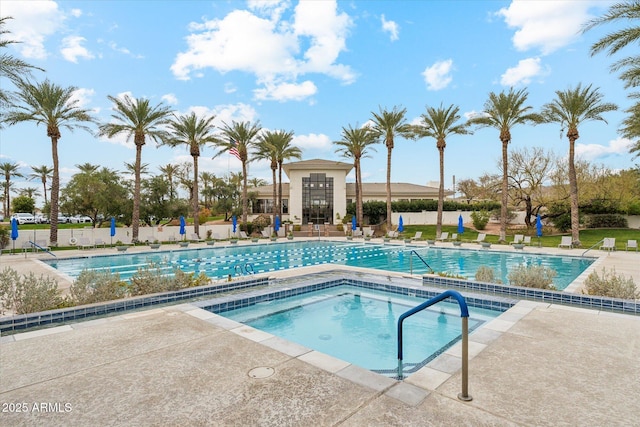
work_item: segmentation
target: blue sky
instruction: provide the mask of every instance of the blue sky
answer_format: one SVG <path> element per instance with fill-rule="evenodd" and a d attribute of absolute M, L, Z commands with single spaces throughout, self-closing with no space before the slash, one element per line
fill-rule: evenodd
<path fill-rule="evenodd" d="M 39 81 L 46 77 L 60 85 L 78 87 L 77 98 L 102 121 L 109 121 L 111 104 L 107 97 L 126 94 L 168 104 L 180 114 L 192 111 L 216 115 L 217 123 L 258 119 L 265 129 L 292 130 L 305 159 L 321 158 L 341 160 L 331 142 L 340 138 L 341 127 L 362 125 L 371 118 L 371 111 L 398 106 L 406 107 L 408 121 L 417 120 L 427 106 L 456 104 L 465 118 L 482 110 L 489 93 L 513 88 L 528 88 L 530 105 L 537 109 L 554 98 L 556 90 L 565 90 L 581 82 L 601 88 L 605 101 L 617 103 L 621 111 L 629 105 L 622 83 L 608 69 L 613 60 L 602 54 L 591 58 L 588 47 L 612 28 L 598 28 L 582 36 L 579 29 L 586 20 L 602 14 L 612 2 L 604 1 L 218 1 L 0 1 L 0 15 L 13 17 L 8 26 L 12 39 L 22 41 L 11 48 L 10 53 L 46 70 L 33 75 Z M 445 186 L 451 189 L 454 174 L 457 181 L 497 172 L 501 150 L 497 129 L 482 129 L 471 135 L 449 137 L 445 154 Z M 63 129 L 59 147 L 62 185 L 77 171 L 76 165 L 88 162 L 119 170 L 136 155 L 131 141 L 101 139 L 80 130 L 72 133 Z M 628 153 L 629 142 L 616 134 L 624 113 L 620 111 L 605 115 L 609 123 L 593 122 L 582 125 L 577 146 L 578 157 L 614 169 L 630 168 L 639 162 Z M 51 147 L 44 128 L 21 124 L 0 130 L 0 161 L 19 162 L 25 175 L 31 172 L 30 166 L 51 165 Z M 438 154 L 434 139 L 411 141 L 398 139 L 392 157 L 392 181 L 424 184 L 438 180 Z M 510 149 L 535 145 L 566 157 L 568 142 L 557 124 L 514 127 Z M 143 149 L 143 160 L 155 174 L 161 164 L 191 162 L 186 148 L 155 147 L 151 141 Z M 208 147 L 203 150 L 199 169 L 221 175 L 241 170 L 240 162 L 227 154 L 212 159 L 217 150 Z M 386 148 L 381 144 L 362 162 L 364 182 L 386 182 Z M 267 163 L 251 163 L 249 177 L 272 178 Z M 40 188 L 37 181 L 16 184 Z"/>

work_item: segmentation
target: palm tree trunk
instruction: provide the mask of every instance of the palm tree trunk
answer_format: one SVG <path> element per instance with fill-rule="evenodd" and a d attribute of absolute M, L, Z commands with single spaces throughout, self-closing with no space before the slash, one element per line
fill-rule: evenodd
<path fill-rule="evenodd" d="M 194 233 L 199 236 L 199 209 L 198 174 L 198 156 L 193 156 L 194 172 L 193 195 L 192 206 L 193 210 L 194 226 Z"/>
<path fill-rule="evenodd" d="M 141 182 L 141 155 L 142 145 L 136 140 L 136 155 L 134 171 L 134 194 L 132 218 L 132 242 L 137 242 L 139 233 L 139 218 L 140 204 Z"/>
<path fill-rule="evenodd" d="M 388 150 L 387 163 L 386 188 L 387 204 L 387 229 L 390 230 L 392 229 L 391 196 L 391 163 L 392 149 L 392 145 L 388 144 L 387 145 Z"/>
<path fill-rule="evenodd" d="M 277 206 L 277 188 L 276 173 L 276 169 L 278 168 L 272 168 L 273 191 L 273 200 L 272 213 L 273 215 L 272 224 L 275 224 L 276 217 L 278 213 Z"/>
<path fill-rule="evenodd" d="M 507 209 L 508 205 L 508 144 L 509 140 L 505 138 L 506 139 L 502 139 L 502 165 L 503 163 L 502 186 L 501 211 L 500 220 L 500 233 L 499 242 L 506 242 Z"/>
<path fill-rule="evenodd" d="M 437 213 L 436 236 L 440 239 L 442 228 L 443 204 L 444 198 L 444 148 L 438 147 L 439 155 L 439 160 L 440 178 L 438 198 Z"/>
<path fill-rule="evenodd" d="M 53 248 L 58 245 L 57 237 L 58 235 L 58 217 L 59 209 L 58 205 L 59 195 L 59 161 L 57 148 L 58 138 L 51 135 L 53 170 L 51 190 L 50 197 L 51 195 L 50 216 L 50 244 Z"/>
<path fill-rule="evenodd" d="M 242 162 L 243 177 L 242 200 L 242 222 L 246 228 L 247 218 L 248 205 L 247 190 L 247 174 L 246 161 Z"/>
<path fill-rule="evenodd" d="M 570 189 L 571 221 L 572 243 L 573 246 L 578 247 L 581 245 L 579 234 L 579 216 L 578 193 L 577 179 L 574 161 L 575 155 L 575 142 L 578 138 L 577 130 L 575 133 L 571 132 L 568 135 L 570 144 L 569 155 L 569 181 Z"/>
<path fill-rule="evenodd" d="M 44 200 L 44 204 L 47 205 L 47 193 L 46 182 L 46 178 L 44 175 L 42 179 L 41 179 L 43 186 Z"/>
<path fill-rule="evenodd" d="M 282 218 L 282 162 L 279 162 L 279 177 L 278 181 L 279 183 L 278 198 L 278 202 L 277 211 L 280 216 L 281 220 Z"/>
<path fill-rule="evenodd" d="M 356 158 L 354 161 L 355 173 L 355 184 L 356 206 L 356 224 L 361 226 L 362 224 L 361 199 L 360 201 L 361 196 L 359 186 L 360 180 L 360 159 Z"/>

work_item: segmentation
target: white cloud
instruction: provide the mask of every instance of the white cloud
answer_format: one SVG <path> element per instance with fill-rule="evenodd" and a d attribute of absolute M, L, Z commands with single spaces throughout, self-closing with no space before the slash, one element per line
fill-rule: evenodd
<path fill-rule="evenodd" d="M 575 41 L 579 36 L 582 24 L 591 18 L 587 10 L 598 2 L 588 1 L 558 0 L 551 1 L 544 0 L 513 0 L 508 8 L 502 8 L 496 14 L 503 17 L 509 28 L 517 28 L 512 40 L 515 48 L 521 51 L 537 48 L 545 55 L 557 50 Z"/>
<path fill-rule="evenodd" d="M 76 9 L 72 9 L 70 13 L 73 17 L 77 18 L 81 17 L 83 13 L 81 9 L 74 8 Z"/>
<path fill-rule="evenodd" d="M 302 100 L 317 93 L 317 88 L 313 82 L 308 80 L 298 84 L 294 83 L 282 83 L 280 84 L 266 83 L 264 88 L 254 90 L 255 98 L 258 100 L 276 100 L 282 102 L 292 100 Z"/>
<path fill-rule="evenodd" d="M 62 41 L 62 47 L 60 51 L 64 58 L 69 61 L 74 63 L 78 63 L 78 58 L 91 59 L 95 56 L 87 49 L 81 44 L 87 40 L 85 38 L 78 36 L 67 36 Z"/>
<path fill-rule="evenodd" d="M 445 89 L 452 80 L 450 73 L 453 68 L 453 63 L 452 58 L 444 61 L 438 61 L 431 66 L 426 68 L 422 74 L 429 90 L 436 90 Z"/>
<path fill-rule="evenodd" d="M 292 140 L 292 144 L 298 147 L 303 150 L 316 150 L 327 151 L 331 149 L 333 145 L 331 139 L 327 135 L 323 134 L 316 134 L 312 133 L 307 135 L 295 135 Z"/>
<path fill-rule="evenodd" d="M 132 53 L 128 48 L 118 46 L 115 42 L 112 41 L 108 43 L 108 45 L 111 49 L 115 51 L 132 57 L 138 59 L 144 58 L 144 56 L 142 55 Z"/>
<path fill-rule="evenodd" d="M 25 58 L 45 59 L 48 55 L 44 45 L 46 39 L 57 32 L 62 26 L 65 18 L 63 13 L 59 10 L 56 2 L 48 0 L 41 1 L 6 1 L 2 3 L 2 16 L 10 16 L 15 18 L 7 22 L 6 29 L 11 32 L 11 39 L 22 42 L 15 46 Z"/>
<path fill-rule="evenodd" d="M 520 60 L 516 66 L 508 69 L 506 71 L 501 77 L 500 85 L 507 86 L 516 86 L 520 84 L 528 85 L 534 77 L 546 75 L 548 74 L 548 70 L 543 69 L 541 66 L 541 62 L 540 58 L 528 58 L 526 59 Z"/>
<path fill-rule="evenodd" d="M 72 93 L 71 100 L 73 101 L 77 100 L 78 102 L 77 106 L 81 108 L 86 108 L 90 103 L 92 98 L 95 94 L 95 90 L 83 88 L 79 88 Z"/>
<path fill-rule="evenodd" d="M 177 55 L 171 69 L 176 78 L 186 80 L 202 74 L 199 70 L 211 68 L 221 73 L 240 71 L 254 74 L 259 88 L 254 92 L 259 99 L 288 100 L 292 99 L 299 100 L 317 93 L 317 87 L 310 80 L 300 83 L 296 80 L 299 76 L 310 73 L 326 74 L 347 84 L 354 81 L 356 76 L 350 67 L 336 62 L 340 53 L 346 49 L 346 38 L 352 21 L 345 13 L 338 14 L 336 1 L 299 2 L 288 21 L 281 17 L 290 7 L 289 2 L 250 1 L 249 6 L 251 10 L 234 10 L 223 18 L 190 24 L 191 34 L 186 37 L 188 48 Z M 269 15 L 264 17 L 259 14 Z"/>
<path fill-rule="evenodd" d="M 170 105 L 176 105 L 178 104 L 178 100 L 174 93 L 170 93 L 162 96 L 161 99 L 163 101 Z"/>
<path fill-rule="evenodd" d="M 399 27 L 396 22 L 392 21 L 387 21 L 385 18 L 384 13 L 381 17 L 381 22 L 383 31 L 389 33 L 391 41 L 395 41 L 399 39 L 398 32 L 399 34 Z"/>
<path fill-rule="evenodd" d="M 634 143 L 633 141 L 625 138 L 617 138 L 619 139 L 609 140 L 608 145 L 592 144 L 584 144 L 576 143 L 575 149 L 576 157 L 586 160 L 594 160 L 598 158 L 614 155 L 628 155 L 629 149 Z"/>
<path fill-rule="evenodd" d="M 228 82 L 229 83 L 225 83 L 224 88 L 224 92 L 229 94 L 237 91 L 237 87 L 232 83 Z"/>

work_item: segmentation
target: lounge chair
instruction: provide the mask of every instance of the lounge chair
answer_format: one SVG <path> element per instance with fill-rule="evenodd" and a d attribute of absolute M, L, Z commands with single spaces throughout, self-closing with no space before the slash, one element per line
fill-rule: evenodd
<path fill-rule="evenodd" d="M 637 240 L 628 240 L 626 244 L 625 245 L 625 251 L 627 251 L 631 249 L 635 249 L 636 253 L 638 250 L 638 244 Z"/>
<path fill-rule="evenodd" d="M 524 236 L 525 235 L 519 234 L 515 234 L 514 236 L 514 240 L 509 244 L 523 244 Z"/>
<path fill-rule="evenodd" d="M 85 237 L 79 237 L 78 241 L 76 246 L 80 249 L 88 249 L 95 248 L 94 244 L 90 242 L 89 238 Z"/>
<path fill-rule="evenodd" d="M 278 238 L 279 237 L 286 237 L 285 231 L 284 227 L 280 227 L 277 233 Z"/>
<path fill-rule="evenodd" d="M 615 238 L 604 238 L 603 240 L 603 244 L 601 245 L 599 249 L 602 250 L 614 251 L 616 250 L 615 243 Z"/>
<path fill-rule="evenodd" d="M 459 240 L 458 239 L 458 233 L 452 233 L 451 237 L 450 235 L 450 240 L 455 241 Z"/>
<path fill-rule="evenodd" d="M 363 233 L 364 237 L 372 237 L 374 233 L 372 227 L 366 227 L 364 228 L 363 229 Z"/>
<path fill-rule="evenodd" d="M 398 233 L 397 231 L 389 230 L 391 231 L 387 231 L 386 237 L 389 238 L 396 238 L 398 237 Z"/>
<path fill-rule="evenodd" d="M 248 239 L 248 235 L 244 231 L 240 231 L 239 234 L 240 238 L 243 239 Z"/>
<path fill-rule="evenodd" d="M 479 233 L 477 238 L 471 242 L 479 243 L 483 243 L 484 242 L 486 237 L 486 233 Z"/>
<path fill-rule="evenodd" d="M 558 246 L 559 248 L 564 247 L 568 248 L 572 248 L 572 237 L 570 236 L 562 236 L 561 238 L 561 242 Z"/>
<path fill-rule="evenodd" d="M 96 238 L 94 241 L 94 246 L 97 247 L 101 246 L 104 248 L 106 248 L 106 243 L 103 239 L 99 238 Z"/>
<path fill-rule="evenodd" d="M 270 238 L 271 236 L 272 231 L 270 227 L 267 227 L 261 231 L 262 236 L 266 238 Z"/>
<path fill-rule="evenodd" d="M 530 245 L 532 244 L 531 240 L 531 236 L 524 236 L 522 244 L 523 242 L 526 245 Z"/>
<path fill-rule="evenodd" d="M 436 241 L 443 241 L 441 242 L 447 241 L 449 236 L 449 232 L 441 232 L 440 238 L 439 236 L 438 238 L 437 236 Z"/>
<path fill-rule="evenodd" d="M 202 241 L 199 237 L 197 233 L 192 233 L 191 236 L 190 240 L 193 242 L 200 242 Z"/>
<path fill-rule="evenodd" d="M 353 237 L 363 237 L 363 233 L 362 230 L 360 230 L 356 229 L 355 231 L 354 229 L 352 233 Z"/>
<path fill-rule="evenodd" d="M 422 231 L 417 231 L 413 237 L 412 236 L 411 240 L 422 240 Z"/>

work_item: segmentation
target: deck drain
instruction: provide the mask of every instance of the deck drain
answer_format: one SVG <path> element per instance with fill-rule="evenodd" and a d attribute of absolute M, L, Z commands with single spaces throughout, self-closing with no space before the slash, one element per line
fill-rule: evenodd
<path fill-rule="evenodd" d="M 273 375 L 275 371 L 273 368 L 269 367 L 257 367 L 252 369 L 248 372 L 249 377 L 258 379 L 267 378 Z"/>

